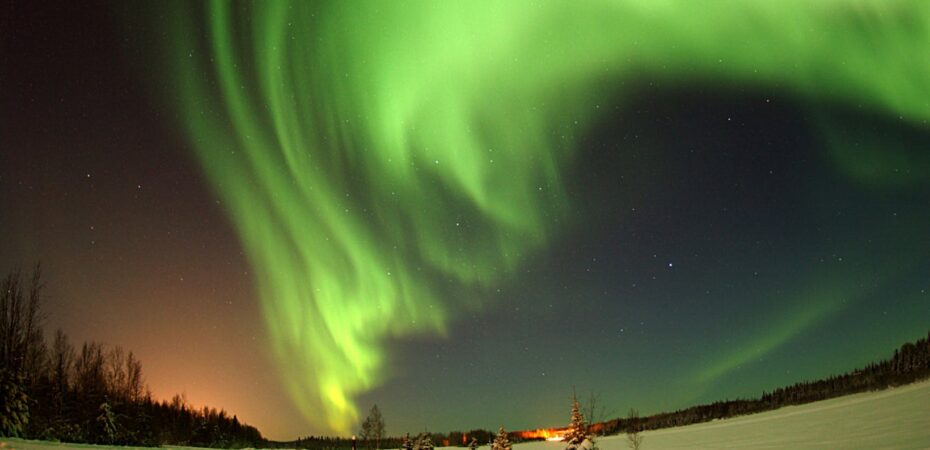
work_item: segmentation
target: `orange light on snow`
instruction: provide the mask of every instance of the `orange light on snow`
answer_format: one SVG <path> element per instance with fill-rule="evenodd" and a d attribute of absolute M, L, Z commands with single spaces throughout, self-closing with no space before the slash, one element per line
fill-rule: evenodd
<path fill-rule="evenodd" d="M 548 441 L 560 441 L 564 440 L 564 429 L 538 429 L 534 430 L 522 431 L 519 433 L 522 439 L 544 439 Z"/>

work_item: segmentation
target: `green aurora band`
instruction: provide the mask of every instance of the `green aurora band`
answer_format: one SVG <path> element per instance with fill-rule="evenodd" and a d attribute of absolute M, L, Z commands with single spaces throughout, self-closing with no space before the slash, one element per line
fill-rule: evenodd
<path fill-rule="evenodd" d="M 171 94 L 203 169 L 231 216 L 254 270 L 267 328 L 288 392 L 310 423 L 346 434 L 358 419 L 354 397 L 381 384 L 388 375 L 386 342 L 417 333 L 444 334 L 450 319 L 462 308 L 479 308 L 488 291 L 554 238 L 571 217 L 560 176 L 578 151 L 576 141 L 600 119 L 600 107 L 618 103 L 637 80 L 655 80 L 672 87 L 704 82 L 776 88 L 809 102 L 855 105 L 926 129 L 930 111 L 930 1 L 755 0 L 731 1 L 620 0 L 611 2 L 447 1 L 260 2 L 239 5 L 217 0 L 202 7 L 179 3 L 163 24 L 174 42 L 164 53 Z M 858 149 L 851 157 L 837 144 L 831 150 L 838 169 L 866 184 L 880 181 L 899 154 L 895 148 Z M 805 319 L 756 340 L 760 347 L 774 347 L 836 307 L 833 295 L 806 298 L 793 313 Z M 696 377 L 712 380 L 746 357 L 738 350 Z M 926 182 L 927 155 L 920 148 L 917 174 L 911 182 Z M 861 167 L 862 152 L 868 153 L 873 169 Z M 457 299 L 444 294 L 451 289 L 463 293 Z"/>

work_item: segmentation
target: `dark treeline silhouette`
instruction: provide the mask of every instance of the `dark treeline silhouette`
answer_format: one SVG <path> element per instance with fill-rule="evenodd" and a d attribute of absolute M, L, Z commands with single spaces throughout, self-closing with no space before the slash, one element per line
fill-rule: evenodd
<path fill-rule="evenodd" d="M 352 438 L 320 436 L 299 437 L 296 441 L 280 442 L 270 442 L 266 444 L 273 448 L 283 448 L 317 450 L 343 450 L 352 449 Z M 446 434 L 440 433 L 421 433 L 421 436 L 427 435 L 436 446 L 449 446 L 468 447 L 472 439 L 476 439 L 481 445 L 486 445 L 494 439 L 496 433 L 486 430 L 475 429 L 467 432 L 453 431 Z M 380 442 L 380 448 L 385 449 L 402 449 L 406 440 L 415 441 L 419 436 L 408 437 L 383 437 Z M 359 439 L 356 444 L 358 450 L 375 449 L 375 443 Z M 517 442 L 521 441 L 520 437 L 511 432 L 510 437 Z"/>
<path fill-rule="evenodd" d="M 803 404 L 851 394 L 884 389 L 930 378 L 930 332 L 927 337 L 912 343 L 906 343 L 893 353 L 891 358 L 867 366 L 849 373 L 811 382 L 802 382 L 770 392 L 764 392 L 760 398 L 730 400 L 695 406 L 673 412 L 655 414 L 651 416 L 632 419 L 615 419 L 596 426 L 602 426 L 605 434 L 614 434 L 636 430 L 655 429 L 687 425 L 696 423 L 777 409 L 786 406 Z"/>
<path fill-rule="evenodd" d="M 168 444 L 227 448 L 256 447 L 263 443 L 262 435 L 253 427 L 240 423 L 237 417 L 211 408 L 196 409 L 187 404 L 183 396 L 176 396 L 170 401 L 155 401 L 144 385 L 141 363 L 132 352 L 126 353 L 119 346 L 110 348 L 96 342 L 85 342 L 76 350 L 63 331 L 57 330 L 49 346 L 42 329 L 41 294 L 42 288 L 40 271 L 38 266 L 28 280 L 21 271 L 11 273 L 0 282 L 0 436 L 99 444 L 153 446 Z"/>

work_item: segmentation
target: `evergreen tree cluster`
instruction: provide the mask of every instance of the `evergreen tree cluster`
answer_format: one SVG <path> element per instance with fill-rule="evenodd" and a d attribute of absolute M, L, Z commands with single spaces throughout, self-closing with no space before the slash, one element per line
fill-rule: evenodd
<path fill-rule="evenodd" d="M 95 342 L 84 343 L 78 351 L 60 329 L 56 332 L 49 347 L 42 329 L 40 269 L 36 268 L 28 284 L 21 272 L 14 272 L 0 281 L 0 411 L 0 436 L 98 444 L 147 446 L 170 445 L 235 448 L 260 446 L 263 442 L 261 434 L 253 427 L 239 423 L 237 417 L 209 408 L 194 410 L 178 395 L 170 403 L 154 401 L 144 384 L 141 363 L 132 352 L 126 353 L 119 347 L 110 348 Z"/>
<path fill-rule="evenodd" d="M 323 436 L 307 436 L 305 437 L 299 437 L 296 441 L 280 442 L 267 442 L 265 445 L 270 448 L 278 448 L 318 450 L 351 450 L 353 446 L 352 438 Z"/>
<path fill-rule="evenodd" d="M 497 434 L 487 430 L 476 429 L 467 432 L 453 431 L 446 434 L 440 433 L 421 433 L 416 436 L 396 437 L 383 436 L 381 440 L 381 449 L 392 449 L 413 450 L 418 444 L 422 447 L 427 445 L 426 438 L 435 446 L 454 446 L 466 448 L 476 448 L 491 445 Z M 299 438 L 295 441 L 285 442 L 268 442 L 265 444 L 275 448 L 291 448 L 313 450 L 347 450 L 352 448 L 352 439 L 341 437 L 310 436 Z M 375 444 L 359 439 L 358 448 L 362 449 Z M 512 442 L 519 442 L 519 436 L 509 432 L 508 439 Z"/>
<path fill-rule="evenodd" d="M 902 385 L 930 378 L 930 332 L 927 337 L 902 345 L 890 358 L 848 373 L 815 381 L 799 383 L 762 394 L 760 398 L 729 400 L 695 406 L 673 412 L 656 414 L 652 416 L 610 420 L 604 424 L 604 431 L 609 434 L 680 426 L 772 410 L 791 405 L 798 405 L 856 393 L 879 390 Z"/>
<path fill-rule="evenodd" d="M 282 442 L 267 442 L 266 444 L 273 448 L 288 448 L 314 450 L 348 450 L 352 449 L 353 442 L 351 438 L 326 436 L 315 436 L 299 437 L 296 441 Z M 415 444 L 417 438 L 403 437 L 393 437 L 383 436 L 381 439 L 381 447 L 387 449 L 403 449 L 412 450 Z M 356 443 L 358 449 L 363 450 L 367 445 L 375 445 L 360 438 Z"/>

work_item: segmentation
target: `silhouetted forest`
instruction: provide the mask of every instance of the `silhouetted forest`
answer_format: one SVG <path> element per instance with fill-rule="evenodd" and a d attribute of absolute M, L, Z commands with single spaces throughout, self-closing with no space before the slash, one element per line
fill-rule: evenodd
<path fill-rule="evenodd" d="M 473 438 L 483 445 L 494 439 L 495 434 L 487 430 L 476 429 L 467 432 L 453 431 L 446 434 L 442 433 L 423 433 L 419 436 L 397 437 L 385 437 L 380 440 L 380 449 L 403 449 L 405 441 L 415 441 L 418 437 L 427 435 L 436 446 L 454 446 L 467 447 Z M 275 448 L 290 448 L 314 450 L 346 450 L 351 449 L 353 444 L 352 439 L 339 437 L 316 436 L 300 437 L 296 441 L 268 443 Z M 374 443 L 359 439 L 355 442 L 357 450 L 367 450 L 376 448 Z M 511 438 L 517 440 L 514 442 L 520 442 L 520 438 L 514 433 L 510 433 Z"/>
<path fill-rule="evenodd" d="M 120 347 L 109 347 L 93 342 L 84 342 L 79 349 L 72 345 L 64 332 L 57 330 L 51 343 L 47 342 L 42 328 L 43 316 L 41 309 L 42 287 L 39 267 L 28 280 L 21 271 L 10 274 L 0 282 L 0 435 L 71 442 L 118 445 L 156 446 L 165 444 L 231 448 L 256 447 L 263 443 L 262 435 L 253 427 L 240 423 L 237 417 L 212 408 L 194 409 L 180 396 L 161 402 L 154 400 L 144 384 L 141 363 L 132 352 L 125 353 Z"/>
<path fill-rule="evenodd" d="M 777 409 L 786 406 L 803 404 L 851 394 L 884 389 L 930 378 L 930 332 L 927 337 L 901 346 L 890 358 L 849 373 L 811 382 L 803 382 L 769 392 L 764 392 L 760 398 L 730 400 L 695 406 L 669 413 L 661 413 L 632 420 L 619 418 L 593 426 L 603 430 L 602 434 L 615 434 L 635 429 L 644 430 L 680 426 Z"/>

